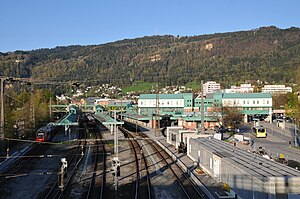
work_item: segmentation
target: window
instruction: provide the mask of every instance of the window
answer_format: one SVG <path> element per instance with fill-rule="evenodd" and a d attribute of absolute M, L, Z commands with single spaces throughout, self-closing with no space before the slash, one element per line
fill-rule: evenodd
<path fill-rule="evenodd" d="M 257 104 L 259 104 L 259 100 L 257 100 Z"/>
<path fill-rule="evenodd" d="M 253 101 L 253 104 L 255 104 L 255 101 Z"/>

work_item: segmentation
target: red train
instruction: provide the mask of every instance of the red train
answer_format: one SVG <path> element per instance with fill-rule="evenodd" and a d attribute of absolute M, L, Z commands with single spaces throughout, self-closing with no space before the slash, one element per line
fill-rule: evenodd
<path fill-rule="evenodd" d="M 36 135 L 36 141 L 38 142 L 42 142 L 47 141 L 51 138 L 54 126 L 52 125 L 54 124 L 47 124 L 47 125 L 42 127 L 37 130 Z"/>

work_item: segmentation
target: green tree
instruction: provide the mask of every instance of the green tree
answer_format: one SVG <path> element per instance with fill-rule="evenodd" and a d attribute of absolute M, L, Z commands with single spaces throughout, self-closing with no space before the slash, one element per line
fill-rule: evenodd
<path fill-rule="evenodd" d="M 223 122 L 225 127 L 231 126 L 231 127 L 235 129 L 239 127 L 242 122 L 243 118 L 243 114 L 242 113 L 239 109 L 238 107 L 229 107 L 225 106 L 227 107 L 223 107 Z"/>

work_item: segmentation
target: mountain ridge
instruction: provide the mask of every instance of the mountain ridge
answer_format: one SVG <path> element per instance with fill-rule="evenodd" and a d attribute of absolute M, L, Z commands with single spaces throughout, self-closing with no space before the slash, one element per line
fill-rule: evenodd
<path fill-rule="evenodd" d="M 132 39 L 126 39 L 99 45 L 90 45 L 82 46 L 78 45 L 66 46 L 61 46 L 49 49 L 46 48 L 28 51 L 17 51 L 10 53 L 0 53 L 0 76 L 27 77 L 42 81 L 80 81 L 88 85 L 99 83 L 111 83 L 121 86 L 130 85 L 135 81 L 156 82 L 163 86 L 168 85 L 184 84 L 195 81 L 206 80 L 215 80 L 226 86 L 246 82 L 250 82 L 283 83 L 291 84 L 296 83 L 296 73 L 300 64 L 300 29 L 295 27 L 280 29 L 274 26 L 270 26 L 246 31 L 231 32 L 192 36 L 174 36 L 170 35 L 158 36 L 148 36 Z"/>

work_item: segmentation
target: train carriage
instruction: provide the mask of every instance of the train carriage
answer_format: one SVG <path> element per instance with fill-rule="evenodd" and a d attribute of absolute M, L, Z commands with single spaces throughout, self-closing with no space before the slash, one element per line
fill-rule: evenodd
<path fill-rule="evenodd" d="M 47 125 L 40 128 L 36 131 L 36 141 L 38 142 L 42 142 L 47 141 L 51 138 L 53 129 L 53 125 L 51 124 L 47 124 Z"/>

